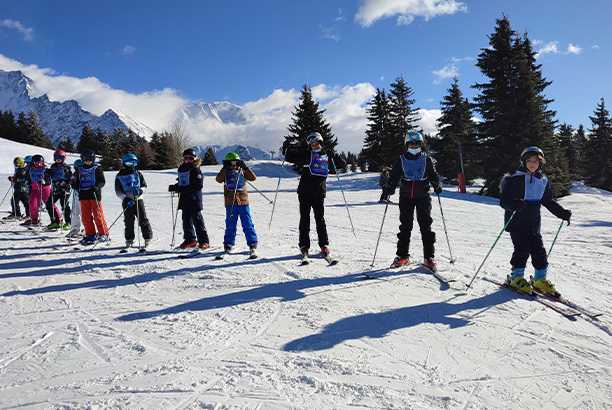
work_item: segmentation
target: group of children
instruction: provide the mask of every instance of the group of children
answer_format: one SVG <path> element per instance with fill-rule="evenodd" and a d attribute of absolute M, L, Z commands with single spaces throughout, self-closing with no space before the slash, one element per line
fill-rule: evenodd
<path fill-rule="evenodd" d="M 12 218 L 21 218 L 19 203 L 23 203 L 28 220 L 23 225 L 39 225 L 39 207 L 45 205 L 51 219 L 48 229 L 72 229 L 70 235 L 77 235 L 80 228 L 76 221 L 81 220 L 85 230 L 84 245 L 108 240 L 108 228 L 103 215 L 101 190 L 105 183 L 103 170 L 95 161 L 95 153 L 89 149 L 81 152 L 81 161 L 75 163 L 74 174 L 65 162 L 66 153 L 58 149 L 54 155 L 54 163 L 48 169 L 41 155 L 14 159 L 15 173 L 9 178 L 13 185 Z M 548 261 L 540 232 L 540 209 L 543 204 L 551 213 L 569 223 L 572 214 L 554 200 L 548 180 L 540 171 L 546 162 L 542 150 L 536 147 L 528 147 L 521 154 L 519 167 L 515 174 L 505 177 L 501 185 L 500 204 L 505 210 L 506 229 L 510 234 L 514 249 L 510 263 L 513 267 L 506 283 L 518 290 L 529 293 L 535 288 L 553 294 L 557 291 L 547 278 Z M 385 167 L 380 183 L 383 193 L 380 200 L 387 202 L 399 185 L 400 222 L 396 255 L 391 267 L 399 267 L 409 264 L 409 247 L 415 211 L 421 234 L 425 267 L 435 269 L 435 235 L 432 228 L 430 185 L 439 196 L 443 189 L 432 159 L 423 151 L 424 141 L 419 132 L 409 132 L 405 139 L 405 152 L 391 165 Z M 346 165 L 343 159 L 324 149 L 322 136 L 316 131 L 307 137 L 308 149 L 291 149 L 287 141 L 283 146 L 284 159 L 302 167 L 300 182 L 297 189 L 300 215 L 299 230 L 299 246 L 302 254 L 308 254 L 310 246 L 310 210 L 314 213 L 319 246 L 324 257 L 329 255 L 329 241 L 324 216 L 324 202 L 330 162 L 341 169 Z M 233 151 L 224 158 L 222 168 L 216 177 L 216 182 L 224 184 L 224 199 L 226 211 L 226 227 L 223 242 L 225 252 L 230 252 L 235 244 L 237 222 L 239 217 L 252 256 L 255 256 L 258 241 L 250 213 L 246 183 L 256 180 L 256 175 Z M 178 209 L 182 209 L 183 240 L 179 248 L 209 249 L 210 242 L 202 214 L 203 175 L 200 169 L 201 161 L 192 148 L 183 151 L 183 162 L 178 169 L 177 183 L 169 186 L 171 194 L 178 194 Z M 147 187 L 144 177 L 137 169 L 138 159 L 134 154 L 125 154 L 122 159 L 123 166 L 116 176 L 115 192 L 121 200 L 124 214 L 126 248 L 134 245 L 134 222 L 137 218 L 147 247 L 152 241 L 152 229 L 147 217 L 142 197 Z M 529 282 L 523 277 L 529 256 L 536 273 Z M 74 193 L 72 212 L 69 203 L 71 188 Z M 63 214 L 54 204 L 59 200 Z"/>

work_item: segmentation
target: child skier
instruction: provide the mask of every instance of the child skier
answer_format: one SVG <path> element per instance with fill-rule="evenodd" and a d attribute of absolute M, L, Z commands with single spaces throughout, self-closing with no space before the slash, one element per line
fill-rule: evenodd
<path fill-rule="evenodd" d="M 180 247 L 182 249 L 199 247 L 199 249 L 207 249 L 210 247 L 208 234 L 205 227 L 205 223 L 201 212 L 203 208 L 202 190 L 203 188 L 203 176 L 200 169 L 201 161 L 197 156 L 193 149 L 186 149 L 183 153 L 183 162 L 178 169 L 178 183 L 169 186 L 169 192 L 178 192 L 179 198 L 178 209 L 182 209 L 182 214 L 183 234 L 184 240 Z"/>
<path fill-rule="evenodd" d="M 389 184 L 390 178 L 390 174 L 392 170 L 392 165 L 386 165 L 388 166 L 383 166 L 382 171 L 380 175 L 378 183 L 382 190 L 382 193 L 379 202 L 384 203 L 389 202 L 389 198 L 390 196 L 388 192 L 387 193 L 387 188 Z"/>
<path fill-rule="evenodd" d="M 85 245 L 89 245 L 93 244 L 97 241 L 104 242 L 109 240 L 108 233 L 108 228 L 104 217 L 101 200 L 101 194 L 102 188 L 105 184 L 105 179 L 102 167 L 95 164 L 95 152 L 89 149 L 85 149 L 81 154 L 81 159 L 84 165 L 79 167 L 75 170 L 75 176 L 72 180 L 72 187 L 78 192 L 81 208 L 81 217 L 82 223 L 85 229 L 85 235 L 81 242 Z"/>
<path fill-rule="evenodd" d="M 72 176 L 72 172 L 69 166 L 65 164 L 66 154 L 63 150 L 57 150 L 54 154 L 54 162 L 49 169 L 52 181 L 51 194 L 49 199 L 46 203 L 47 210 L 51 218 L 52 223 L 46 227 L 49 229 L 57 229 L 61 227 L 65 230 L 71 230 L 71 211 L 69 203 L 70 192 L 71 190 L 70 183 Z M 64 217 L 62 226 L 62 219 L 54 214 L 53 206 L 58 199 Z"/>
<path fill-rule="evenodd" d="M 510 233 L 514 248 L 511 260 L 512 270 L 507 280 L 508 285 L 527 293 L 532 293 L 532 287 L 553 295 L 558 294 L 554 286 L 547 278 L 547 253 L 543 245 L 540 229 L 541 221 L 540 206 L 544 205 L 553 215 L 570 223 L 571 211 L 565 209 L 553 199 L 553 195 L 548 180 L 540 171 L 542 167 L 546 162 L 542 150 L 537 147 L 528 147 L 522 153 L 520 158 L 521 164 L 516 173 L 503 179 L 500 186 L 500 206 L 506 210 L 504 218 L 507 224 L 506 231 Z M 530 255 L 535 274 L 532 278 L 531 283 L 524 279 L 526 263 Z"/>
<path fill-rule="evenodd" d="M 8 178 L 13 185 L 13 194 L 11 202 L 12 208 L 12 213 L 4 219 L 20 219 L 25 216 L 29 216 L 29 187 L 27 183 L 27 178 L 26 165 L 24 159 L 20 157 L 16 157 L 13 162 L 15 169 L 13 176 L 9 176 Z M 24 207 L 25 214 L 21 214 L 20 201 Z"/>
<path fill-rule="evenodd" d="M 142 196 L 146 190 L 147 186 L 146 182 L 142 173 L 136 170 L 138 160 L 135 154 L 127 153 L 122 158 L 123 166 L 115 177 L 115 193 L 122 201 L 122 207 L 125 211 L 124 213 L 125 231 L 126 249 L 133 246 L 135 237 L 134 228 L 134 221 L 138 217 L 138 224 L 142 230 L 142 234 L 145 242 L 143 247 L 147 248 L 150 244 L 152 239 L 152 231 L 151 226 L 146 214 L 144 203 Z"/>
<path fill-rule="evenodd" d="M 71 214 L 71 229 L 67 236 L 67 237 L 72 238 L 77 238 L 81 236 L 81 207 L 77 189 L 72 188 L 73 194 Z M 85 165 L 81 159 L 77 159 L 74 163 L 74 171 L 73 176 L 71 180 L 71 186 L 75 185 L 75 176 L 77 175 L 78 167 Z"/>
<path fill-rule="evenodd" d="M 224 183 L 224 193 L 226 213 L 226 226 L 224 240 L 224 249 L 227 254 L 231 251 L 235 243 L 237 227 L 238 217 L 240 218 L 242 226 L 250 252 L 251 258 L 256 258 L 256 250 L 258 241 L 250 213 L 248 195 L 246 185 L 246 181 L 253 181 L 257 178 L 254 173 L 240 158 L 238 154 L 232 152 L 228 153 L 223 161 L 223 167 L 215 178 L 218 183 Z"/>
<path fill-rule="evenodd" d="M 430 184 L 438 196 L 442 191 L 439 176 L 436 171 L 432 160 L 423 150 L 423 138 L 419 132 L 409 132 L 405 139 L 406 152 L 398 158 L 391 173 L 389 185 L 386 191 L 389 196 L 393 194 L 396 186 L 400 183 L 399 201 L 400 215 L 400 225 L 399 229 L 396 256 L 390 267 L 394 268 L 406 265 L 409 261 L 409 247 L 414 218 L 415 208 L 423 245 L 424 265 L 430 269 L 436 269 L 436 264 L 434 260 L 435 246 L 435 234 L 431 229 L 432 222 L 431 209 Z"/>
<path fill-rule="evenodd" d="M 37 155 L 32 156 L 29 172 L 26 176 L 27 181 L 31 184 L 31 192 L 29 200 L 30 219 L 26 221 L 23 225 L 39 225 L 39 215 L 40 211 L 49 198 L 51 191 L 51 175 L 45 164 L 44 159 L 41 155 L 37 154 Z M 60 213 L 57 207 L 53 206 L 53 210 L 59 218 Z"/>
<path fill-rule="evenodd" d="M 310 248 L 310 211 L 313 210 L 318 236 L 318 244 L 324 256 L 328 256 L 330 251 L 328 235 L 324 215 L 324 200 L 326 196 L 326 182 L 329 171 L 328 163 L 332 160 L 338 168 L 346 168 L 346 162 L 340 157 L 329 152 L 322 147 L 323 139 L 320 133 L 312 132 L 307 137 L 308 150 L 297 152 L 287 152 L 290 145 L 287 139 L 283 145 L 283 152 L 287 162 L 296 163 L 303 167 L 297 191 L 298 195 L 300 213 L 299 232 L 299 247 L 303 256 L 307 256 Z"/>

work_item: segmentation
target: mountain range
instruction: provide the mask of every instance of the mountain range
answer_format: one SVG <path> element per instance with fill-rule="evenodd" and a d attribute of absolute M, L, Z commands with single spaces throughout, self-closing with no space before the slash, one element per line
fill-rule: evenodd
<path fill-rule="evenodd" d="M 132 118 L 126 114 L 115 108 L 108 108 L 102 115 L 97 116 L 86 110 L 75 100 L 68 100 L 61 102 L 50 100 L 47 93 L 35 98 L 31 96 L 36 88 L 35 82 L 20 71 L 6 71 L 0 70 L 0 111 L 11 110 L 17 117 L 20 112 L 28 113 L 34 111 L 37 115 L 41 126 L 55 145 L 68 137 L 76 144 L 83 128 L 88 122 L 93 129 L 99 128 L 112 132 L 116 127 L 125 131 L 130 129 L 143 138 L 149 139 L 154 132 L 152 128 Z M 187 124 L 210 119 L 226 124 L 242 124 L 246 122 L 246 117 L 240 106 L 225 102 L 204 103 L 199 102 L 189 106 L 181 107 L 178 111 L 176 117 Z M 246 159 L 267 159 L 271 156 L 258 148 L 235 145 L 228 147 L 213 146 L 218 158 L 222 159 L 227 152 L 243 149 Z M 209 146 L 194 147 L 203 154 Z"/>

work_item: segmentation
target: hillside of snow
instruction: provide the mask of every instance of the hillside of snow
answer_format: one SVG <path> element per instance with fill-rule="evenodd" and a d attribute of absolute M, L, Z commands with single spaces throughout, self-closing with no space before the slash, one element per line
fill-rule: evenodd
<path fill-rule="evenodd" d="M 439 270 L 456 281 L 446 286 L 418 266 L 422 253 L 418 227 L 413 230 L 411 266 L 398 270 L 387 269 L 394 256 L 399 222 L 397 206 L 376 204 L 380 194 L 375 173 L 350 173 L 339 176 L 355 229 L 353 233 L 337 177 L 329 177 L 325 213 L 333 254 L 340 262 L 333 267 L 314 255 L 309 266 L 299 266 L 297 176 L 286 163 L 279 185 L 280 161 L 251 161 L 257 179 L 253 184 L 266 198 L 249 186 L 251 211 L 259 239 L 259 259 L 247 260 L 247 246 L 239 227 L 235 251 L 223 261 L 214 260 L 222 244 L 224 229 L 223 187 L 213 180 L 220 166 L 204 167 L 204 217 L 214 250 L 184 261 L 171 252 L 152 255 L 118 253 L 123 241 L 121 203 L 113 191 L 114 172 L 107 172 L 102 204 L 115 243 L 90 250 L 71 250 L 63 234 L 27 230 L 13 222 L 0 224 L 0 408 L 41 409 L 547 409 L 605 409 L 612 403 L 612 292 L 608 273 L 612 260 L 612 194 L 579 185 L 559 203 L 574 212 L 570 226 L 563 225 L 550 256 L 549 278 L 568 299 L 604 314 L 597 318 L 563 316 L 550 308 L 490 283 L 503 280 L 508 271 L 512 245 L 508 234 L 503 234 L 470 289 L 465 288 L 503 228 L 503 212 L 494 198 L 479 197 L 475 186 L 463 195 L 448 185 L 440 198 L 455 264 L 451 263 L 438 200 L 432 195 Z M 170 250 L 173 234 L 173 201 L 166 187 L 177 179 L 175 170 L 142 172 L 150 186 L 143 199 L 154 231 L 154 250 Z M 0 194 L 8 192 L 12 156 L 25 155 L 33 148 L 0 141 L 6 159 L 0 166 Z M 562 221 L 542 209 L 542 232 L 548 250 Z M 180 214 L 174 244 L 182 241 Z M 382 224 L 382 234 L 373 268 L 372 259 Z M 380 279 L 366 279 L 363 273 L 380 274 Z M 9 209 L 6 200 L 0 209 L 3 217 Z M 310 239 L 317 244 L 313 220 Z M 278 186 L 278 195 L 271 220 L 272 204 Z"/>

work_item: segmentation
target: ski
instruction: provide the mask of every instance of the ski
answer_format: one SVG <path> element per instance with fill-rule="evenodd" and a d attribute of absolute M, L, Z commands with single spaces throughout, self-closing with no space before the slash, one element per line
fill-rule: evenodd
<path fill-rule="evenodd" d="M 593 311 L 585 307 L 579 305 L 567 299 L 560 295 L 555 296 L 547 293 L 535 288 L 533 288 L 534 291 L 543 296 L 563 304 L 582 313 L 591 318 L 595 318 L 602 315 L 604 314 L 600 312 Z"/>
<path fill-rule="evenodd" d="M 197 248 L 189 252 L 189 253 L 177 255 L 179 259 L 186 259 L 199 256 L 213 249 L 213 247 L 210 247 L 206 249 L 201 249 Z"/>
<path fill-rule="evenodd" d="M 322 254 L 322 255 L 326 261 L 327 261 L 330 266 L 336 265 L 338 262 L 339 261 L 334 259 L 328 254 Z"/>
<path fill-rule="evenodd" d="M 580 316 L 581 312 L 571 309 L 566 308 L 553 303 L 547 298 L 538 296 L 538 294 L 533 294 L 533 295 L 523 292 L 508 285 L 504 283 L 500 283 L 492 281 L 491 282 L 503 288 L 505 288 L 518 294 L 526 297 L 530 299 L 538 302 L 567 317 L 571 317 Z"/>
<path fill-rule="evenodd" d="M 225 249 L 223 253 L 219 255 L 215 256 L 215 260 L 224 260 L 226 255 L 229 255 L 230 251 L 229 249 Z"/>
<path fill-rule="evenodd" d="M 441 282 L 444 284 L 448 285 L 452 282 L 454 282 L 457 280 L 454 278 L 449 278 L 440 273 L 438 269 L 436 268 L 430 268 L 428 267 L 424 264 L 420 264 L 420 267 L 424 268 L 426 270 L 439 280 Z"/>

